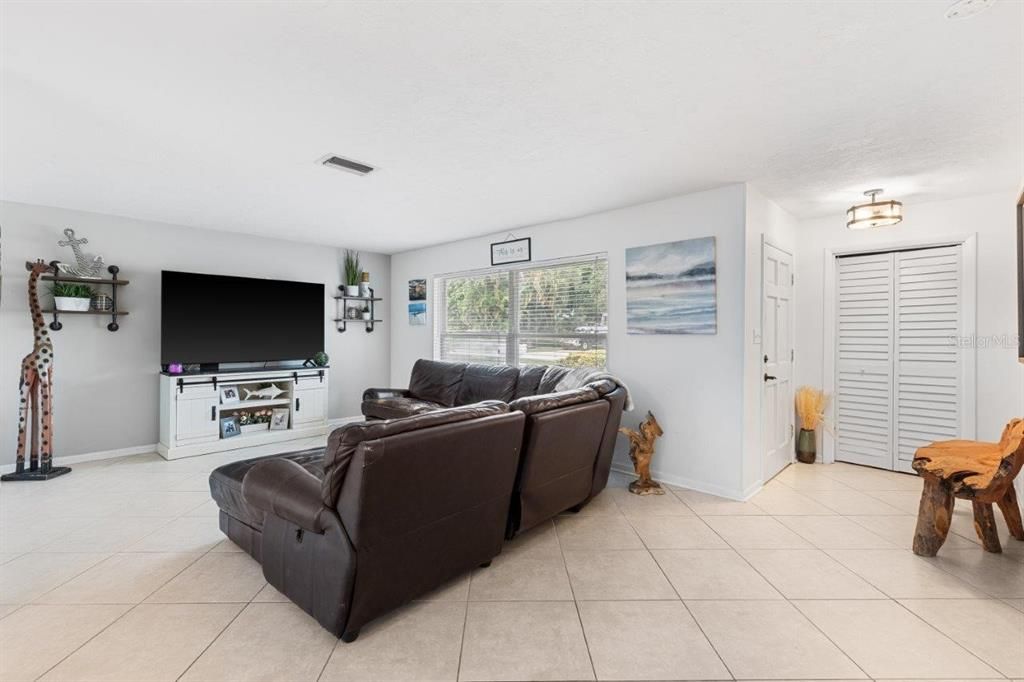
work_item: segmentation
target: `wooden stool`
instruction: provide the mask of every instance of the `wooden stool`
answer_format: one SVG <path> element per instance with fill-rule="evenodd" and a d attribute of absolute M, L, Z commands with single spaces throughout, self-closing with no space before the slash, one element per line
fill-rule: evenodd
<path fill-rule="evenodd" d="M 914 553 L 923 556 L 935 556 L 945 540 L 949 530 L 955 498 L 972 500 L 975 528 L 986 552 L 1000 553 L 1001 549 L 992 504 L 999 505 L 1013 538 L 1024 541 L 1024 527 L 1013 484 L 1014 479 L 1024 464 L 1024 420 L 1014 419 L 1005 428 L 999 443 L 988 443 L 958 440 L 936 442 L 916 450 L 913 467 L 924 479 L 924 483 L 913 546 Z"/>

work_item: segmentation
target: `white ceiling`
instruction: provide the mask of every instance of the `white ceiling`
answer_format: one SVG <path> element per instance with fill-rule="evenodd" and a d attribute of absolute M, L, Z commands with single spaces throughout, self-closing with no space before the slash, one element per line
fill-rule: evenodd
<path fill-rule="evenodd" d="M 2 2 L 0 195 L 3 199 L 388 252 L 623 206 L 733 182 L 750 181 L 799 217 L 841 213 L 865 188 L 881 185 L 909 203 L 1014 188 L 1024 174 L 1024 3 L 1005 0 L 970 20 L 945 20 L 946 0 L 875 2 L 585 2 L 554 0 L 546 2 L 222 2 Z M 380 171 L 364 178 L 315 165 L 328 152 L 376 165 Z"/>

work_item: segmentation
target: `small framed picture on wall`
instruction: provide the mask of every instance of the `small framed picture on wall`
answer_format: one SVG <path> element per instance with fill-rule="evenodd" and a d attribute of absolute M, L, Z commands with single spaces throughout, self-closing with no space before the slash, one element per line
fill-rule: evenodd
<path fill-rule="evenodd" d="M 491 266 L 524 262 L 528 262 L 532 260 L 532 253 L 531 238 L 520 238 L 491 244 Z"/>

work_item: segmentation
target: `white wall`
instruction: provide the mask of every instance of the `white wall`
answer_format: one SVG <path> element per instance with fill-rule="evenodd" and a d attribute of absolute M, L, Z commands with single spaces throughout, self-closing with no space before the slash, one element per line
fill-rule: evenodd
<path fill-rule="evenodd" d="M 518 237 L 533 237 L 533 261 L 606 251 L 609 265 L 609 317 L 608 368 L 622 378 L 631 388 L 637 409 L 623 418 L 631 426 L 651 409 L 665 430 L 654 460 L 653 472 L 660 480 L 736 497 L 742 493 L 740 460 L 743 369 L 745 234 L 745 185 L 734 185 L 714 190 L 538 226 L 513 229 Z M 717 239 L 718 297 L 718 334 L 714 336 L 633 336 L 625 334 L 625 297 L 624 272 L 625 248 L 714 235 Z M 428 304 L 428 324 L 417 328 L 407 325 L 407 280 L 427 277 L 430 300 L 434 275 L 489 267 L 489 244 L 505 237 L 507 230 L 500 235 L 451 243 L 391 256 L 392 328 L 391 381 L 394 386 L 408 386 L 409 372 L 416 359 L 432 356 L 433 303 Z M 624 464 L 625 445 L 620 438 L 617 459 Z"/>
<path fill-rule="evenodd" d="M 340 249 L 38 206 L 0 202 L 0 223 L 3 229 L 0 331 L 0 465 L 13 463 L 15 450 L 18 375 L 21 358 L 31 350 L 32 334 L 27 302 L 25 260 L 71 260 L 70 250 L 56 245 L 66 227 L 89 239 L 88 251 L 104 255 L 107 263 L 121 266 L 121 276 L 132 282 L 120 292 L 127 315 L 116 333 L 106 331 L 107 318 L 64 318 L 64 329 L 51 333 L 55 352 L 55 457 L 152 445 L 158 441 L 158 385 L 160 330 L 160 270 L 165 269 L 232 275 L 265 277 L 325 283 L 325 347 L 332 365 L 329 417 L 336 418 L 358 415 L 362 389 L 386 382 L 389 372 L 389 323 L 382 324 L 370 335 L 354 324 L 343 335 L 335 331 L 331 319 L 335 318 L 333 295 L 341 281 Z M 364 266 L 371 274 L 371 283 L 385 300 L 378 316 L 388 319 L 389 256 L 363 253 Z"/>
<path fill-rule="evenodd" d="M 798 384 L 823 386 L 824 347 L 823 324 L 824 308 L 823 295 L 825 250 L 829 248 L 866 247 L 885 249 L 889 244 L 927 241 L 973 234 L 977 236 L 977 333 L 979 337 L 1008 339 L 1002 346 L 988 346 L 977 350 L 977 438 L 996 441 L 1007 421 L 1020 413 L 1016 335 L 1017 331 L 1016 290 L 1016 243 L 1015 194 L 1005 192 L 948 201 L 905 205 L 906 219 L 899 225 L 888 229 L 852 231 L 846 228 L 843 214 L 800 223 L 797 235 L 797 297 L 796 338 Z"/>
<path fill-rule="evenodd" d="M 746 195 L 746 261 L 744 345 L 743 426 L 742 489 L 745 497 L 753 494 L 763 482 L 764 445 L 762 439 L 763 354 L 761 342 L 755 342 L 755 332 L 759 340 L 763 323 L 762 302 L 763 243 L 767 242 L 778 248 L 795 255 L 796 235 L 798 222 L 792 215 L 767 198 L 755 187 L 748 184 Z"/>

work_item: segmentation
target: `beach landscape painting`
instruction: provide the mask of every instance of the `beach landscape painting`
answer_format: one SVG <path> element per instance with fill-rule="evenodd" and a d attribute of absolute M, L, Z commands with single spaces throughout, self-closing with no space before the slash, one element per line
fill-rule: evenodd
<path fill-rule="evenodd" d="M 714 237 L 708 237 L 626 249 L 627 329 L 628 334 L 691 334 L 712 335 L 717 333 L 716 246 Z"/>

